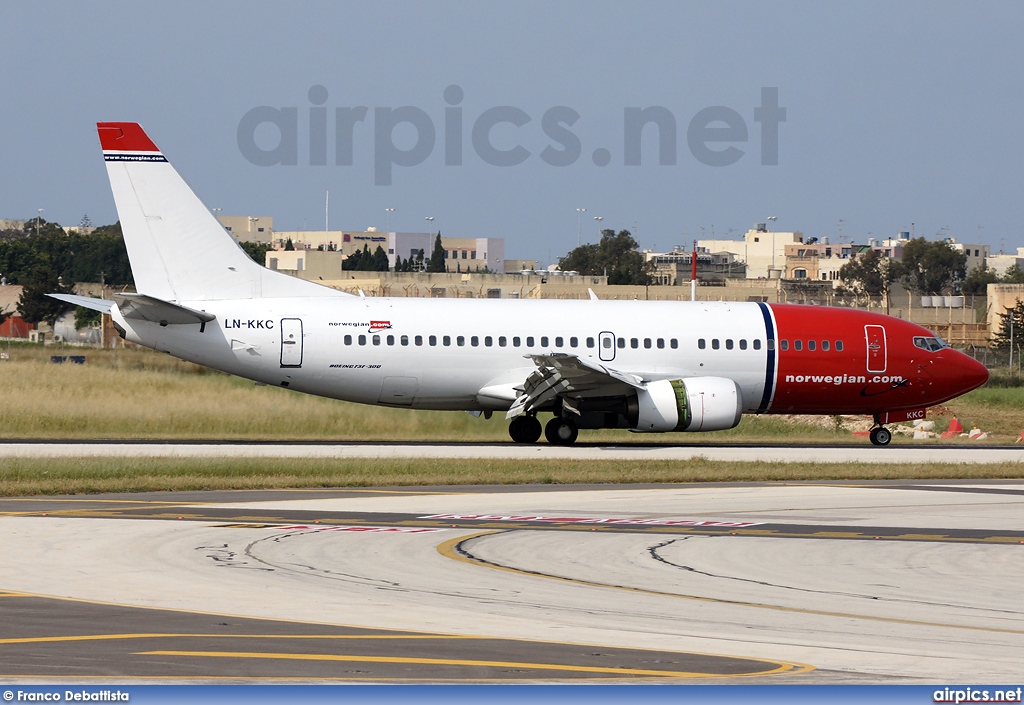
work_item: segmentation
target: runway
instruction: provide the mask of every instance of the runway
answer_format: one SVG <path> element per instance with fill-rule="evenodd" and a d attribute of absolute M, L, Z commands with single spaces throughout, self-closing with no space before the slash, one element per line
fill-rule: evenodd
<path fill-rule="evenodd" d="M 892 482 L 559 487 L 393 488 L 165 493 L 2 499 L 0 509 L 0 680 L 90 678 L 275 681 L 432 682 L 581 681 L 829 683 L 1010 682 L 1018 678 L 1024 638 L 1020 585 L 1024 577 L 1024 483 L 1017 481 Z"/>
<path fill-rule="evenodd" d="M 293 442 L 170 441 L 164 442 L 106 441 L 0 441 L 0 457 L 162 457 L 185 458 L 326 458 L 427 459 L 650 460 L 686 461 L 698 458 L 718 461 L 804 463 L 943 463 L 987 464 L 1024 461 L 1024 446 L 898 445 L 875 447 L 867 443 L 836 445 L 792 445 L 705 444 L 677 445 L 635 443 L 610 445 L 583 443 L 570 447 L 554 446 L 546 443 L 521 445 L 511 443 Z"/>

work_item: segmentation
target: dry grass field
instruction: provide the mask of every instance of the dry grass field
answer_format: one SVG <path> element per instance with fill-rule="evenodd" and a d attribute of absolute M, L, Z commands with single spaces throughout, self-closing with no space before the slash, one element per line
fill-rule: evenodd
<path fill-rule="evenodd" d="M 488 441 L 510 442 L 502 415 L 486 420 L 460 412 L 428 412 L 363 406 L 261 386 L 147 350 L 100 351 L 0 344 L 9 357 L 0 363 L 0 436 L 6 439 L 139 439 Z M 989 466 L 945 465 L 818 465 L 693 461 L 686 463 L 656 462 L 389 460 L 260 460 L 176 459 L 82 459 L 62 461 L 0 458 L 0 495 L 18 495 L 176 490 L 395 485 L 624 483 L 856 479 L 1024 477 L 1024 466 L 1013 464 Z M 738 428 L 712 434 L 671 434 L 651 436 L 620 431 L 584 432 L 583 440 L 680 444 L 716 442 L 788 442 L 841 443 L 853 440 L 843 421 L 822 418 L 818 424 L 769 416 L 745 417 Z M 928 413 L 941 430 L 955 412 L 966 429 L 975 424 L 992 434 L 991 442 L 1012 442 L 1024 427 L 1024 388 L 985 387 Z M 85 365 L 50 363 L 51 354 L 85 354 Z M 897 434 L 894 443 L 914 442 Z"/>

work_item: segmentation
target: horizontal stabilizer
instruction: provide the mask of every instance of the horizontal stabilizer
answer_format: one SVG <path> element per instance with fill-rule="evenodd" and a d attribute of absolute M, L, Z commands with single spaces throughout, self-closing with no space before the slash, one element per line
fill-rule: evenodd
<path fill-rule="evenodd" d="M 76 306 L 98 311 L 102 313 L 109 314 L 115 302 L 114 301 L 70 294 L 47 294 L 47 296 L 57 299 Z"/>
<path fill-rule="evenodd" d="M 187 324 L 204 323 L 214 320 L 216 315 L 197 310 L 142 294 L 117 294 L 115 299 L 121 314 L 127 319 L 140 319 L 165 325 L 170 324 Z"/>

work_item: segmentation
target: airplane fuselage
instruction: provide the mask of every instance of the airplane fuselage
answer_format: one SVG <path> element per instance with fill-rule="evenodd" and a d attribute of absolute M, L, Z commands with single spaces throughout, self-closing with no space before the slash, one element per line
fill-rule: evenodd
<path fill-rule="evenodd" d="M 527 354 L 566 353 L 650 380 L 712 376 L 732 379 L 741 391 L 743 413 L 871 414 L 921 409 L 953 398 L 986 374 L 982 365 L 947 347 L 930 350 L 915 344 L 915 338 L 935 339 L 925 328 L 889 316 L 848 309 L 754 303 L 353 298 L 337 299 L 298 298 L 182 302 L 217 316 L 206 325 L 166 326 L 139 320 L 120 320 L 129 340 L 229 373 L 302 392 L 360 403 L 451 410 L 506 410 L 517 395 L 516 388 L 536 368 Z"/>

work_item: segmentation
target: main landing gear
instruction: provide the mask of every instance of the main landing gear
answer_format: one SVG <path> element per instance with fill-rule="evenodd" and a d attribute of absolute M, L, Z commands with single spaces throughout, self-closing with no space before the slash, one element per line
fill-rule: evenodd
<path fill-rule="evenodd" d="M 541 422 L 534 416 L 523 415 L 513 419 L 509 426 L 509 435 L 515 443 L 529 444 L 534 443 L 540 438 L 542 431 Z"/>
<path fill-rule="evenodd" d="M 890 443 L 892 436 L 891 432 L 885 427 L 880 425 L 871 429 L 869 437 L 872 444 L 878 446 L 886 446 Z"/>
<path fill-rule="evenodd" d="M 577 439 L 579 431 L 576 425 L 570 419 L 562 417 L 556 416 L 549 421 L 545 427 L 545 436 L 551 445 L 563 445 L 568 446 L 574 444 Z"/>
<path fill-rule="evenodd" d="M 544 434 L 549 443 L 556 445 L 568 446 L 574 444 L 578 437 L 578 428 L 572 420 L 556 416 L 549 421 L 544 428 Z M 533 415 L 524 415 L 514 418 L 509 426 L 509 435 L 515 443 L 529 444 L 534 443 L 540 438 L 542 430 L 541 422 Z"/>

